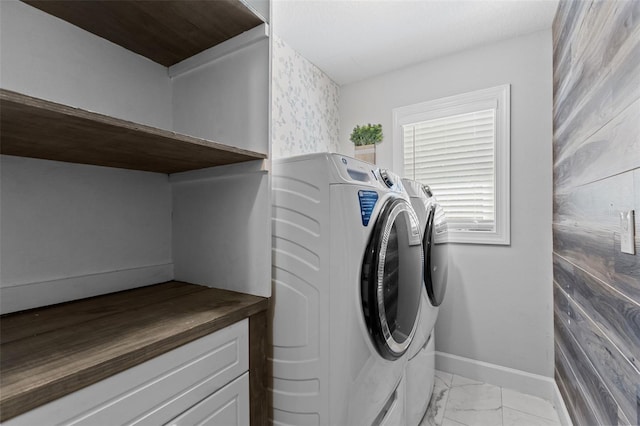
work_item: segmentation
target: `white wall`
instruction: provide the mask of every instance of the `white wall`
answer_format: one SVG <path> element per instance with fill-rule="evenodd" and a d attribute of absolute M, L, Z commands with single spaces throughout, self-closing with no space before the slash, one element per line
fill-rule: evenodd
<path fill-rule="evenodd" d="M 201 66 L 172 78 L 174 130 L 180 133 L 211 140 L 240 148 L 269 154 L 269 38 L 263 38 Z"/>
<path fill-rule="evenodd" d="M 3 313 L 170 280 L 173 276 L 171 245 L 171 191 L 167 175 L 10 156 L 0 156 L 1 185 L 0 248 L 1 253 L 0 274 L 0 309 Z"/>
<path fill-rule="evenodd" d="M 547 377 L 553 377 L 552 270 L 551 252 L 552 178 L 552 51 L 551 30 L 545 31 L 470 50 L 342 87 L 340 97 L 341 139 L 343 152 L 354 152 L 349 142 L 349 134 L 354 125 L 370 122 L 383 124 L 385 142 L 378 146 L 378 164 L 383 167 L 392 168 L 392 108 L 508 83 L 511 89 L 511 247 L 451 244 L 450 276 L 446 299 L 441 308 L 436 328 L 436 351 L 464 358 L 472 364 L 479 361 Z"/>
<path fill-rule="evenodd" d="M 173 199 L 172 227 L 175 279 L 220 288 L 268 297 L 271 293 L 270 275 L 271 217 L 269 177 L 263 169 L 263 160 L 243 163 L 171 175 Z M 206 58 L 206 63 L 178 74 L 174 73 L 182 64 L 172 68 L 174 128 L 178 132 L 269 155 L 269 108 L 270 66 L 269 55 L 270 39 L 265 36 L 264 29 L 257 28 L 250 32 L 257 36 L 240 47 L 230 48 L 231 52 L 219 55 L 222 46 L 218 45 L 184 62 L 195 62 L 199 58 Z M 230 47 L 245 39 L 242 35 L 222 44 Z"/>
<path fill-rule="evenodd" d="M 2 253 L 0 280 L 1 312 L 8 312 L 165 281 L 173 277 L 171 246 L 171 189 L 166 175 L 17 157 L 1 156 L 1 202 L 2 208 L 0 236 Z M 157 127 L 172 129 L 171 88 L 166 68 L 21 2 L 4 0 L 0 4 L 0 87 L 33 96 Z"/>
<path fill-rule="evenodd" d="M 164 129 L 172 129 L 171 88 L 166 68 L 150 60 L 19 1 L 11 0 L 1 0 L 0 8 L 0 87 L 36 97 Z"/>
<path fill-rule="evenodd" d="M 269 297 L 271 293 L 271 259 L 269 255 L 271 248 L 271 229 L 269 176 L 262 168 L 262 160 L 176 174 L 171 175 L 173 199 L 173 251 L 175 267 L 175 279 L 210 286 Z"/>

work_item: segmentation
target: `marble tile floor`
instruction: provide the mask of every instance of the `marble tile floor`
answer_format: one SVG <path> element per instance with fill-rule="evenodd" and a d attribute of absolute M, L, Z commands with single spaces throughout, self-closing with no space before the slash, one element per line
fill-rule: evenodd
<path fill-rule="evenodd" d="M 559 417 L 551 402 L 512 390 L 476 381 L 452 374 L 436 371 L 434 389 L 430 404 L 420 426 L 560 426 Z"/>

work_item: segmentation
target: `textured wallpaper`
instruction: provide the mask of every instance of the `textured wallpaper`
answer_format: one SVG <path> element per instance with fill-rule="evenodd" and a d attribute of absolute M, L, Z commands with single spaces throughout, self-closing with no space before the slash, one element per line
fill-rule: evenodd
<path fill-rule="evenodd" d="M 279 37 L 274 37 L 273 56 L 273 100 L 272 121 L 273 129 L 272 158 L 279 158 L 315 152 L 336 151 L 339 145 L 339 86 L 318 68 L 286 44 Z"/>

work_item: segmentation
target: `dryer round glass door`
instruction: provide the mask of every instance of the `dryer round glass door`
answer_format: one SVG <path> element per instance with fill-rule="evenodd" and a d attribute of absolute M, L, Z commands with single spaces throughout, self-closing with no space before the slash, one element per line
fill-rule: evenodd
<path fill-rule="evenodd" d="M 375 223 L 364 257 L 361 273 L 361 293 L 363 313 L 368 330 L 375 347 L 384 358 L 392 360 L 402 356 L 411 343 L 417 322 L 422 288 L 422 248 L 418 220 L 410 204 L 405 199 L 395 198 L 388 201 L 383 207 Z"/>
<path fill-rule="evenodd" d="M 448 246 L 445 242 L 441 241 L 438 235 L 447 231 L 446 221 L 441 205 L 434 203 L 429 206 L 427 213 L 427 220 L 423 237 L 424 261 L 424 280 L 428 296 L 430 301 L 433 306 L 439 306 L 442 302 L 445 296 L 448 277 Z"/>

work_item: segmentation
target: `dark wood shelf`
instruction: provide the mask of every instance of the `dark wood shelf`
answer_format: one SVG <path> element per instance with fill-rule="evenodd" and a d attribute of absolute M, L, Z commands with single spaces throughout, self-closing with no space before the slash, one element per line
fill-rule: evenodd
<path fill-rule="evenodd" d="M 80 1 L 74 0 L 23 0 L 23 2 L 108 40 L 165 66 L 170 66 L 261 24 L 262 20 L 257 16 L 239 0 L 173 0 L 155 1 L 121 0 L 117 1 L 105 0 Z"/>
<path fill-rule="evenodd" d="M 264 314 L 268 306 L 268 299 L 240 293 L 173 281 L 166 283 L 5 315 L 0 318 L 0 374 L 2 378 L 0 385 L 0 422 L 104 379 L 243 319 Z M 259 350 L 261 346 L 257 345 L 252 350 Z"/>
<path fill-rule="evenodd" d="M 164 173 L 172 173 L 262 159 L 267 155 L 206 140 L 151 127 L 24 95 L 0 88 L 0 153 L 9 155 Z"/>

